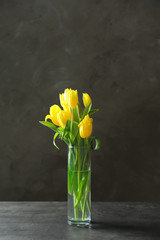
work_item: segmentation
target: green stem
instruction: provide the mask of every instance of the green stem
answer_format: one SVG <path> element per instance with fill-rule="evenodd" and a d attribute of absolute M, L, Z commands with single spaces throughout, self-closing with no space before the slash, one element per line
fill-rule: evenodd
<path fill-rule="evenodd" d="M 73 110 L 74 109 L 70 108 L 71 112 L 71 125 L 70 138 L 71 139 L 72 134 L 73 122 Z"/>
<path fill-rule="evenodd" d="M 80 191 L 80 151 L 79 153 L 80 149 L 78 147 L 78 153 L 77 151 L 78 159 L 78 191 L 76 192 Z M 80 206 L 81 206 L 81 205 L 80 204 Z"/>
<path fill-rule="evenodd" d="M 77 219 L 78 219 L 78 206 L 74 208 L 74 218 Z M 74 206 L 76 201 L 76 196 L 74 192 L 73 195 L 74 193 Z"/>
<path fill-rule="evenodd" d="M 77 155 L 78 161 L 78 186 L 79 188 L 80 180 L 80 169 L 81 171 L 80 166 L 81 168 L 80 163 L 80 149 L 78 147 L 77 153 L 78 157 Z"/>
<path fill-rule="evenodd" d="M 86 188 L 85 194 L 83 206 L 82 213 L 82 220 L 85 220 L 86 214 L 86 203 L 88 196 L 88 192 Z"/>
<path fill-rule="evenodd" d="M 90 181 L 90 172 L 89 168 L 90 160 L 89 151 L 86 149 L 82 147 L 83 148 L 75 148 L 75 153 L 74 151 L 75 157 L 74 156 L 75 162 L 74 164 L 75 168 L 75 177 L 73 189 L 74 189 L 73 193 L 74 203 L 74 218 L 77 219 L 80 217 L 79 214 L 79 209 L 81 212 L 82 220 L 85 220 L 87 217 L 87 208 L 89 213 L 91 210 L 89 201 L 89 197 L 90 185 L 89 187 Z M 87 146 L 87 140 L 85 145 Z"/>
<path fill-rule="evenodd" d="M 85 194 L 83 206 L 82 213 L 82 218 L 84 221 L 86 214 L 86 206 L 87 200 L 89 204 L 88 196 L 89 197 L 88 195 L 89 191 L 90 177 L 90 172 L 88 172 L 87 181 L 86 183 Z"/>

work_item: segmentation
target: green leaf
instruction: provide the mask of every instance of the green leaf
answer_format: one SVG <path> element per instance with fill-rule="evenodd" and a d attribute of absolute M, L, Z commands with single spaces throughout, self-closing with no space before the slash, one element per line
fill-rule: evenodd
<path fill-rule="evenodd" d="M 73 174 L 74 172 L 69 169 L 69 166 L 68 169 L 68 192 L 71 196 L 72 192 L 72 188 Z"/>
<path fill-rule="evenodd" d="M 51 129 L 56 132 L 58 132 L 57 128 L 56 127 L 53 123 L 44 121 L 39 121 L 41 124 Z"/>
<path fill-rule="evenodd" d="M 78 125 L 78 123 L 74 121 L 68 120 L 72 123 L 69 124 L 71 124 L 70 131 L 71 138 L 71 142 L 74 143 L 74 142 L 79 130 Z"/>
<path fill-rule="evenodd" d="M 59 132 L 61 140 L 66 141 L 64 142 L 68 145 L 70 145 L 69 130 L 70 132 L 70 120 L 68 120 L 64 128 L 60 127 L 60 134 Z"/>
<path fill-rule="evenodd" d="M 88 105 L 85 109 L 82 115 L 82 119 L 80 120 L 83 120 L 86 115 L 90 112 L 92 104 L 92 102 L 89 104 Z"/>
<path fill-rule="evenodd" d="M 59 132 L 62 133 L 64 129 L 62 127 L 58 127 Z"/>
<path fill-rule="evenodd" d="M 73 110 L 73 121 L 80 123 L 79 122 L 79 113 L 77 105 Z"/>
<path fill-rule="evenodd" d="M 56 145 L 55 140 L 59 134 L 60 133 L 55 133 L 54 135 L 53 142 L 54 146 L 59 150 L 59 147 Z"/>
<path fill-rule="evenodd" d="M 67 137 L 69 137 L 70 127 L 70 120 L 68 120 L 62 132 L 62 139 L 65 137 L 69 138 Z"/>
<path fill-rule="evenodd" d="M 41 124 L 49 128 L 54 131 L 60 135 L 61 139 L 62 140 L 68 145 L 70 145 L 70 142 L 69 138 L 65 137 L 67 136 L 62 136 L 64 135 L 63 132 L 64 131 L 62 127 L 55 128 L 57 127 L 52 123 L 51 122 L 39 121 Z"/>
<path fill-rule="evenodd" d="M 65 126 L 64 131 L 70 131 L 70 128 L 71 120 L 68 120 Z"/>
<path fill-rule="evenodd" d="M 81 117 L 83 113 L 82 110 L 81 104 L 79 103 L 78 102 L 80 116 Z"/>
<path fill-rule="evenodd" d="M 92 109 L 94 110 L 90 110 L 89 115 L 91 115 L 99 111 L 99 109 Z"/>
<path fill-rule="evenodd" d="M 99 139 L 93 136 L 91 136 L 90 138 L 89 136 L 91 147 L 92 150 L 96 150 L 95 151 L 100 149 L 100 146 L 101 144 Z M 96 144 L 94 148 L 93 144 L 93 139 L 94 139 Z"/>
<path fill-rule="evenodd" d="M 76 196 L 77 196 L 78 186 L 78 172 L 76 171 L 72 171 L 72 181 L 71 179 L 72 183 L 73 190 Z"/>

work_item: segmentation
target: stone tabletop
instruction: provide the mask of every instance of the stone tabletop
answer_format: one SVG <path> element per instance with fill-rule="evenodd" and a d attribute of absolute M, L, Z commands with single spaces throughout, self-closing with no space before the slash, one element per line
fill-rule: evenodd
<path fill-rule="evenodd" d="M 101 240 L 105 239 L 110 240 L 128 240 L 132 239 L 145 240 L 160 239 L 160 203 L 138 203 L 112 202 L 92 202 L 92 223 L 90 228 L 74 227 L 67 225 L 67 202 L 0 202 L 0 240 L 33 240 L 37 239 L 56 240 L 60 239 L 63 240 L 73 240 L 71 239 L 80 240 L 86 239 L 91 240 Z"/>

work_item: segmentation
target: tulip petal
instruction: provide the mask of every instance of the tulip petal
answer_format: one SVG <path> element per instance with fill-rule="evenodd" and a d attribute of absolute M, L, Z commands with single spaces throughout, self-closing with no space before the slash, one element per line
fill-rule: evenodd
<path fill-rule="evenodd" d="M 51 115 L 46 115 L 45 119 L 45 123 L 48 119 L 51 119 L 52 121 Z"/>
<path fill-rule="evenodd" d="M 69 95 L 72 90 L 67 88 L 66 90 L 65 88 L 64 95 L 64 100 L 67 105 L 69 105 Z"/>
<path fill-rule="evenodd" d="M 50 109 L 50 115 L 52 116 L 59 113 L 61 110 L 61 108 L 57 105 L 55 104 L 51 106 Z"/>
<path fill-rule="evenodd" d="M 50 107 L 50 111 L 51 119 L 54 124 L 58 126 L 60 126 L 59 122 L 57 118 L 58 113 L 62 110 L 61 109 L 58 105 L 54 105 Z"/>
<path fill-rule="evenodd" d="M 89 95 L 90 94 L 84 93 L 83 94 L 83 102 L 85 107 L 89 106 L 87 105 L 91 103 L 91 99 Z"/>
<path fill-rule="evenodd" d="M 77 90 L 71 90 L 71 92 L 69 94 L 69 104 L 71 108 L 73 108 L 77 106 L 78 102 L 78 94 Z"/>
<path fill-rule="evenodd" d="M 90 136 L 92 132 L 92 125 L 93 119 L 88 116 L 90 115 L 86 115 L 84 119 L 82 120 L 78 126 L 79 128 L 79 133 L 82 138 L 85 138 Z"/>
<path fill-rule="evenodd" d="M 64 128 L 67 122 L 70 118 L 70 112 L 68 111 L 62 110 L 58 113 L 57 118 L 58 121 L 60 126 Z"/>

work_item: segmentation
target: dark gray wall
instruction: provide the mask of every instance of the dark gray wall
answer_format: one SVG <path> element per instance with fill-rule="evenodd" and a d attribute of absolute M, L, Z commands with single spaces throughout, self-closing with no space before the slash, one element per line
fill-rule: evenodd
<path fill-rule="evenodd" d="M 101 150 L 92 154 L 92 200 L 160 201 L 160 64 L 160 1 L 152 0 L 114 0 L 110 1 L 102 0 L 69 1 L 49 0 L 7 0 L 0 0 L 0 6 L 0 140 L 0 200 L 66 200 L 67 184 L 67 148 L 63 143 L 59 143 L 61 151 L 56 150 L 52 145 L 52 132 L 38 123 L 39 120 L 43 120 L 51 105 L 59 103 L 58 94 L 68 87 L 79 90 L 79 93 L 87 92 L 91 95 L 95 109 L 100 107 L 100 112 L 94 116 L 94 134 L 101 139 L 102 145 Z"/>

